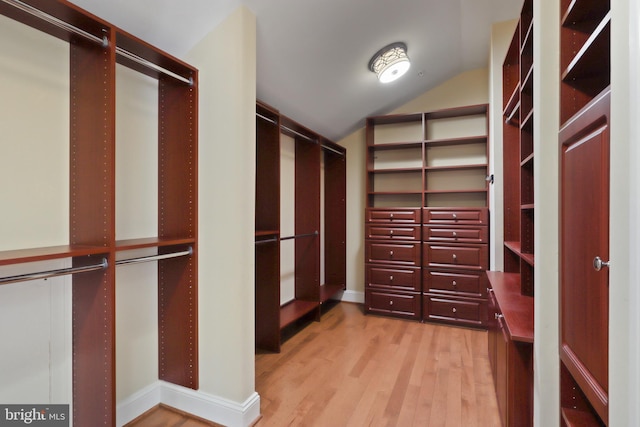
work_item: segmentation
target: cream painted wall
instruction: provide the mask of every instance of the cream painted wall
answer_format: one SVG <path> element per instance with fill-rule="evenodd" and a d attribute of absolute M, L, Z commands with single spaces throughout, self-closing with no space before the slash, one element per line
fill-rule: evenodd
<path fill-rule="evenodd" d="M 610 260 L 612 264 L 610 268 L 609 381 L 609 397 L 610 401 L 609 426 L 636 426 L 640 417 L 640 363 L 640 281 L 640 225 L 638 219 L 640 215 L 640 133 L 640 87 L 638 81 L 640 70 L 640 6 L 636 0 L 612 0 L 611 59 L 611 112 L 612 116 L 611 131 Z"/>
<path fill-rule="evenodd" d="M 69 195 L 68 191 L 69 147 L 69 47 L 66 43 L 26 27 L 4 17 L 0 17 L 0 198 L 0 251 L 31 247 L 66 244 L 68 240 Z M 63 276 L 54 278 L 0 286 L 0 403 L 71 403 L 71 279 Z M 71 266 L 67 259 L 21 265 L 0 267 L 0 277 Z"/>
<path fill-rule="evenodd" d="M 337 142 L 347 148 L 347 288 L 343 300 L 364 302 L 364 214 L 366 204 L 365 161 L 365 132 L 363 128 Z M 489 103 L 488 69 L 478 69 L 462 73 L 445 82 L 439 86 L 421 95 L 399 108 L 388 113 L 409 113 L 474 104 Z"/>
<path fill-rule="evenodd" d="M 199 330 L 200 390 L 236 402 L 244 402 L 254 394 L 254 259 L 255 171 L 256 29 L 255 16 L 245 7 L 240 7 L 192 49 L 185 59 L 199 69 L 200 128 L 199 139 Z M 224 57 L 224 66 L 219 65 Z"/>
<path fill-rule="evenodd" d="M 158 87 L 157 80 L 117 64 L 116 71 L 116 240 L 157 236 L 158 222 L 157 210 L 158 200 Z M 120 402 L 142 389 L 155 383 L 158 379 L 158 319 L 157 262 L 117 266 L 116 274 L 116 402 Z M 157 254 L 153 249 L 132 251 L 117 254 L 118 258 L 127 258 Z"/>
<path fill-rule="evenodd" d="M 534 128 L 534 184 L 535 218 L 534 242 L 536 263 L 534 288 L 535 296 L 534 329 L 534 424 L 540 427 L 556 425 L 559 419 L 559 316 L 558 312 L 559 248 L 559 188 L 559 154 L 558 141 L 559 119 L 559 38 L 560 6 L 558 1 L 534 1 L 534 8 L 534 109 L 535 113 Z"/>
<path fill-rule="evenodd" d="M 511 20 L 492 25 L 489 70 L 490 116 L 490 127 L 489 131 L 491 136 L 490 153 L 490 174 L 494 175 L 494 185 L 490 186 L 490 228 L 491 232 L 490 247 L 490 270 L 503 271 L 504 257 L 503 244 L 504 238 L 503 185 L 503 163 L 502 159 L 503 141 L 503 123 L 502 66 L 513 35 L 519 20 Z"/>

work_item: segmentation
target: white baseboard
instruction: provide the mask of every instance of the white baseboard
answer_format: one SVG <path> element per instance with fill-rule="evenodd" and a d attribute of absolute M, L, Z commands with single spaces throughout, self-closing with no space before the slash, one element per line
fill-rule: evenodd
<path fill-rule="evenodd" d="M 347 291 L 343 291 L 341 295 L 339 293 L 336 298 L 342 301 L 356 303 L 364 304 L 364 293 L 365 292 L 345 290 Z"/>
<path fill-rule="evenodd" d="M 159 381 L 146 387 L 130 396 L 117 404 L 116 411 L 116 425 L 120 427 L 130 422 L 152 408 L 158 405 L 161 401 L 161 383 Z"/>
<path fill-rule="evenodd" d="M 161 403 L 174 408 L 194 415 L 201 418 L 231 427 L 248 427 L 260 417 L 260 396 L 255 392 L 244 402 L 240 403 L 159 380 L 158 382 L 146 388 L 126 399 L 117 406 L 117 425 L 121 426 L 131 421 L 153 407 Z"/>

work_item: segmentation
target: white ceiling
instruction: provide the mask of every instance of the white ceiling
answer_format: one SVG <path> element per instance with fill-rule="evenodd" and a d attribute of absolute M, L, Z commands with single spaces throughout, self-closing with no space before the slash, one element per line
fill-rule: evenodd
<path fill-rule="evenodd" d="M 284 114 L 330 139 L 338 140 L 363 125 L 365 116 L 386 113 L 463 71 L 487 66 L 491 23 L 517 18 L 523 0 L 218 0 L 72 0 L 72 2 L 172 54 L 181 58 L 200 40 L 242 3 L 255 13 L 257 20 L 257 93 L 259 99 L 277 108 Z M 393 83 L 382 85 L 367 67 L 370 57 L 382 47 L 396 41 L 406 42 L 412 65 L 407 75 Z"/>

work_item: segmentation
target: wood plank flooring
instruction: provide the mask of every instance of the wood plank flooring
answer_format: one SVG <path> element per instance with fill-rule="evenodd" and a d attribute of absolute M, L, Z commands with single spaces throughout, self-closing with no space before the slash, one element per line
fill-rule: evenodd
<path fill-rule="evenodd" d="M 487 333 L 483 331 L 363 315 L 361 305 L 340 302 L 323 314 L 322 322 L 313 322 L 286 341 L 280 354 L 262 353 L 256 355 L 256 390 L 260 394 L 262 418 L 256 423 L 257 427 L 278 426 L 353 426 L 498 427 L 500 422 L 487 352 Z"/>
<path fill-rule="evenodd" d="M 222 425 L 203 420 L 173 408 L 164 405 L 160 405 L 143 414 L 131 422 L 126 424 L 126 427 L 223 427 Z"/>

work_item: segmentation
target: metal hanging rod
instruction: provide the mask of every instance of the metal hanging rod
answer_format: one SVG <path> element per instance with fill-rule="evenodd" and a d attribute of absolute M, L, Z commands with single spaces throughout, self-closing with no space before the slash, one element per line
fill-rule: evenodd
<path fill-rule="evenodd" d="M 287 240 L 301 238 L 307 237 L 316 236 L 319 234 L 317 230 L 312 233 L 301 234 L 290 236 L 280 238 L 281 242 L 283 240 Z"/>
<path fill-rule="evenodd" d="M 281 129 L 292 133 L 312 143 L 317 144 L 318 144 L 318 140 L 310 137 L 294 130 L 290 128 L 283 125 L 280 125 Z"/>
<path fill-rule="evenodd" d="M 66 30 L 100 44 L 104 47 L 109 46 L 109 41 L 106 35 L 101 38 L 74 26 L 42 11 L 19 0 L 1 0 L 1 1 L 53 25 L 59 28 Z"/>
<path fill-rule="evenodd" d="M 343 156 L 346 154 L 333 148 L 329 146 L 323 145 L 322 144 L 322 149 L 333 152 L 334 153 L 338 155 Z"/>
<path fill-rule="evenodd" d="M 123 265 L 141 263 L 147 262 L 167 259 L 180 257 L 185 256 L 189 256 L 193 254 L 193 248 L 189 247 L 187 251 L 176 252 L 174 253 L 164 254 L 149 256 L 126 259 L 116 261 L 115 265 Z"/>
<path fill-rule="evenodd" d="M 157 65 L 155 63 L 151 62 L 120 47 L 116 47 L 116 53 L 139 64 L 157 71 L 174 78 L 178 80 L 193 86 L 194 82 L 192 77 L 186 78 L 182 76 Z"/>
<path fill-rule="evenodd" d="M 5 3 L 51 24 L 66 31 L 68 31 L 100 44 L 105 48 L 109 45 L 109 38 L 104 34 L 102 38 L 74 26 L 66 22 L 38 9 L 19 0 L 0 0 Z M 193 86 L 193 78 L 186 78 L 159 66 L 119 47 L 116 47 L 116 53 L 146 67 L 150 68 Z"/>
<path fill-rule="evenodd" d="M 77 273 L 93 271 L 108 268 L 108 262 L 106 258 L 103 258 L 102 263 L 98 264 L 79 267 L 74 267 L 31 273 L 0 278 L 0 285 L 4 284 L 35 280 Z"/>
<path fill-rule="evenodd" d="M 255 241 L 256 246 L 257 245 L 269 243 L 276 242 L 278 241 L 278 238 L 271 238 L 269 239 L 259 240 Z"/>
<path fill-rule="evenodd" d="M 275 124 L 277 125 L 278 123 L 274 120 L 263 115 L 259 113 L 256 113 L 256 116 L 270 123 Z"/>

